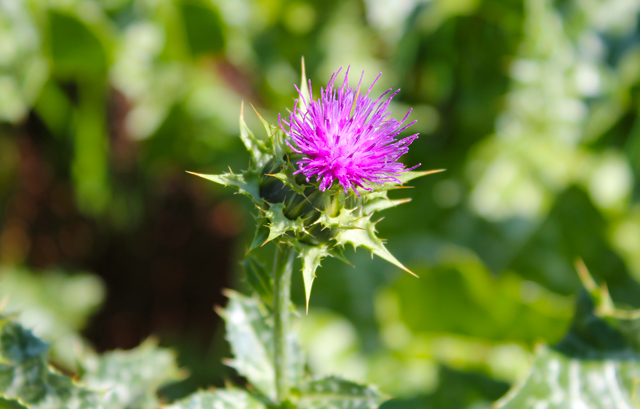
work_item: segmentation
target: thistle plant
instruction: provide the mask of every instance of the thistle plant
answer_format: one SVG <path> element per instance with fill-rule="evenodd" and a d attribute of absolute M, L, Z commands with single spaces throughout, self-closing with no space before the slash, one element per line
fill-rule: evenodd
<path fill-rule="evenodd" d="M 345 246 L 362 247 L 412 274 L 386 248 L 376 233 L 374 213 L 404 203 L 411 199 L 391 200 L 387 191 L 400 188 L 406 181 L 438 171 L 413 171 L 419 164 L 407 169 L 399 160 L 419 134 L 414 134 L 403 138 L 398 135 L 417 121 L 407 123 L 411 110 L 399 121 L 390 116 L 389 104 L 398 91 L 388 90 L 375 99 L 370 95 L 378 77 L 365 92 L 361 89 L 362 75 L 356 87 L 350 87 L 347 70 L 341 86 L 335 85 L 342 68 L 332 75 L 326 87 L 320 88 L 320 98 L 314 99 L 311 81 L 307 81 L 303 65 L 301 85 L 296 88 L 298 96 L 287 118 L 280 117 L 277 125 L 270 124 L 256 112 L 266 132 L 266 138 L 259 138 L 246 126 L 243 108 L 240 117 L 240 136 L 251 157 L 249 168 L 243 172 L 214 175 L 195 174 L 212 181 L 234 187 L 253 201 L 259 212 L 255 236 L 249 248 L 247 261 L 249 280 L 273 309 L 273 361 L 276 403 L 288 400 L 292 385 L 290 349 L 288 345 L 291 276 L 295 256 L 301 258 L 307 313 L 316 270 L 325 257 L 335 257 L 348 263 L 343 254 Z M 272 274 L 267 274 L 252 257 L 251 250 L 274 241 L 276 249 Z"/>

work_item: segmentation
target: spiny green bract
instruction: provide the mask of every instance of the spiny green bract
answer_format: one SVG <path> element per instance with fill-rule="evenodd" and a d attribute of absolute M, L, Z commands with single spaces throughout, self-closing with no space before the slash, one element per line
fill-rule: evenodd
<path fill-rule="evenodd" d="M 250 251 L 276 239 L 294 247 L 302 260 L 302 270 L 308 307 L 315 271 L 325 257 L 330 256 L 345 260 L 342 254 L 345 245 L 350 244 L 355 248 L 363 247 L 411 274 L 386 248 L 376 234 L 374 213 L 409 201 L 410 199 L 390 200 L 387 195 L 388 191 L 402 187 L 396 182 L 376 185 L 373 191 L 359 190 L 357 194 L 353 192 L 346 193 L 338 186 L 321 192 L 316 183 L 307 182 L 302 174 L 294 175 L 297 156 L 286 144 L 284 132 L 277 126 L 270 124 L 257 113 L 266 131 L 268 138 L 259 138 L 249 129 L 244 120 L 244 108 L 240 115 L 240 136 L 251 157 L 249 168 L 239 173 L 231 172 L 217 175 L 194 174 L 220 184 L 232 186 L 252 200 L 259 210 L 258 224 L 254 239 L 250 246 Z M 398 178 L 402 183 L 437 171 L 409 171 L 401 174 Z"/>

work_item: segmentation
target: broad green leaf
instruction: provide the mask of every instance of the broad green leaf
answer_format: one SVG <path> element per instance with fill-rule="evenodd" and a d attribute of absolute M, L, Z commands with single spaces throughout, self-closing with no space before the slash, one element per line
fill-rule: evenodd
<path fill-rule="evenodd" d="M 274 346 L 272 320 L 267 310 L 257 299 L 244 296 L 236 292 L 228 291 L 229 301 L 227 307 L 219 312 L 224 320 L 227 337 L 234 357 L 229 363 L 257 389 L 268 397 L 275 399 L 276 394 L 273 361 Z M 287 374 L 291 385 L 297 385 L 304 372 L 304 363 L 296 334 L 291 331 L 288 338 L 289 350 L 289 370 Z"/>
<path fill-rule="evenodd" d="M 245 391 L 233 388 L 227 388 L 218 390 L 200 391 L 193 394 L 182 400 L 165 407 L 165 409 L 262 409 L 266 406 Z"/>
<path fill-rule="evenodd" d="M 259 192 L 259 179 L 258 175 L 251 171 L 248 171 L 238 174 L 232 172 L 218 175 L 210 175 L 187 172 L 225 186 L 230 185 L 236 187 L 240 193 L 248 196 L 255 202 L 259 203 L 261 200 Z"/>
<path fill-rule="evenodd" d="M 298 409 L 373 409 L 378 408 L 381 403 L 387 399 L 375 387 L 360 384 L 334 376 L 323 378 L 323 379 L 307 381 L 299 387 L 300 398 L 295 402 Z"/>
<path fill-rule="evenodd" d="M 82 380 L 89 388 L 104 393 L 103 401 L 104 409 L 154 409 L 158 407 L 157 389 L 168 382 L 179 380 L 181 374 L 177 366 L 173 352 L 164 348 L 159 348 L 153 341 L 146 341 L 137 348 L 127 351 L 118 351 L 108 352 L 102 355 L 94 355 L 87 358 L 84 362 L 84 373 Z"/>
<path fill-rule="evenodd" d="M 68 377 L 60 374 L 50 368 L 47 361 L 48 345 L 33 335 L 31 331 L 25 329 L 17 323 L 11 321 L 6 317 L 2 317 L 0 336 L 0 398 L 17 402 L 32 409 L 57 409 L 61 408 L 96 409 L 101 408 L 100 395 L 76 384 Z"/>
<path fill-rule="evenodd" d="M 251 287 L 262 299 L 268 305 L 273 301 L 273 281 L 272 277 L 261 262 L 259 262 L 253 255 L 248 255 L 243 262 L 244 267 L 247 280 Z"/>

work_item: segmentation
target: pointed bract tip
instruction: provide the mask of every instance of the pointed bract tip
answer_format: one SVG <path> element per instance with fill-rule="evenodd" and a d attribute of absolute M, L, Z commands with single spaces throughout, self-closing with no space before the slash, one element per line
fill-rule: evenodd
<path fill-rule="evenodd" d="M 417 278 L 419 278 L 419 276 L 407 268 L 403 266 L 402 265 L 402 269 L 411 275 Z"/>
<path fill-rule="evenodd" d="M 252 108 L 258 117 L 262 120 L 263 120 L 263 118 L 259 112 L 257 110 L 254 105 L 250 103 L 251 108 Z"/>
<path fill-rule="evenodd" d="M 590 274 L 584 262 L 581 258 L 577 258 L 574 263 L 577 272 L 583 285 L 589 292 L 598 291 L 598 285 Z"/>
<path fill-rule="evenodd" d="M 439 173 L 446 171 L 446 169 L 435 169 L 437 170 L 422 171 L 420 175 L 418 176 L 420 177 L 432 174 Z"/>
<path fill-rule="evenodd" d="M 197 172 L 185 171 L 186 173 L 197 176 L 203 178 L 205 178 L 206 179 L 208 175 L 196 173 Z"/>

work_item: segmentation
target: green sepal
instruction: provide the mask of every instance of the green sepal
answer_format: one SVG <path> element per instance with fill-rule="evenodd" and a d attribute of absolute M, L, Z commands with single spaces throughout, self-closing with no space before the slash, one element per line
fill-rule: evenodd
<path fill-rule="evenodd" d="M 321 223 L 325 228 L 329 228 L 352 229 L 357 227 L 358 221 L 362 218 L 359 214 L 358 209 L 355 208 L 351 209 L 344 207 L 340 209 L 338 216 L 332 216 L 325 211 L 315 223 Z"/>
<path fill-rule="evenodd" d="M 316 246 L 312 246 L 299 243 L 295 246 L 300 258 L 302 258 L 302 273 L 305 291 L 306 303 L 306 312 L 308 313 L 310 299 L 313 282 L 316 276 L 315 272 L 324 258 L 331 255 L 328 244 L 324 244 Z"/>
<path fill-rule="evenodd" d="M 320 379 L 307 381 L 301 385 L 298 392 L 300 397 L 295 401 L 296 408 L 301 409 L 325 409 L 329 408 L 338 409 L 377 409 L 388 397 L 382 394 L 374 386 L 364 385 L 335 376 L 330 376 Z"/>
<path fill-rule="evenodd" d="M 231 172 L 218 175 L 202 174 L 187 172 L 189 173 L 225 186 L 231 185 L 237 188 L 239 193 L 243 194 L 251 198 L 256 203 L 261 203 L 261 200 L 259 192 L 259 175 L 252 171 L 246 171 L 238 174 Z"/>
<path fill-rule="evenodd" d="M 387 197 L 387 191 L 373 193 L 367 196 L 362 206 L 364 214 L 370 214 L 379 211 L 385 210 L 411 201 L 411 198 L 402 199 L 398 199 L 392 200 Z"/>
<path fill-rule="evenodd" d="M 255 256 L 248 255 L 242 263 L 244 267 L 247 281 L 251 287 L 262 299 L 266 305 L 270 305 L 273 300 L 273 278 L 261 262 L 259 262 Z"/>
<path fill-rule="evenodd" d="M 418 171 L 411 171 L 403 172 L 397 177 L 402 183 L 406 183 L 417 178 L 437 173 L 444 172 L 446 169 L 434 169 L 436 170 Z"/>
<path fill-rule="evenodd" d="M 375 225 L 371 220 L 371 215 L 358 220 L 354 229 L 349 229 L 341 230 L 336 237 L 336 241 L 341 245 L 351 244 L 354 248 L 363 247 L 369 250 L 374 254 L 384 259 L 411 274 L 416 276 L 401 263 L 387 250 L 382 241 L 376 236 Z"/>
<path fill-rule="evenodd" d="M 184 399 L 163 408 L 168 409 L 204 409 L 208 408 L 217 409 L 265 409 L 265 405 L 246 391 L 235 388 L 226 388 L 215 390 L 199 391 L 190 395 Z"/>
<path fill-rule="evenodd" d="M 295 178 L 292 174 L 292 172 L 285 172 L 281 171 L 275 174 L 269 175 L 278 179 L 288 186 L 296 193 L 301 195 L 305 195 L 305 188 L 296 182 Z"/>
<path fill-rule="evenodd" d="M 252 241 L 248 250 L 247 249 L 247 254 L 253 250 L 266 244 L 268 241 L 270 230 L 268 226 L 268 219 L 262 217 L 258 218 L 256 230 Z"/>
<path fill-rule="evenodd" d="M 268 210 L 263 210 L 265 217 L 269 219 L 269 234 L 267 238 L 267 242 L 271 241 L 281 236 L 285 233 L 291 231 L 294 233 L 306 233 L 305 223 L 303 219 L 299 218 L 295 220 L 291 220 L 284 215 L 285 204 L 277 203 L 275 204 L 271 204 Z"/>
<path fill-rule="evenodd" d="M 263 167 L 270 158 L 270 152 L 264 141 L 256 137 L 246 124 L 244 120 L 244 103 L 241 106 L 241 112 L 239 120 L 240 124 L 240 137 L 247 150 L 248 150 L 259 169 Z"/>
<path fill-rule="evenodd" d="M 306 70 L 305 66 L 304 57 L 301 57 L 301 82 L 299 88 L 302 99 L 298 99 L 299 103 L 298 107 L 298 111 L 303 115 L 305 115 L 307 111 L 307 107 L 311 100 L 311 96 L 306 75 Z"/>

